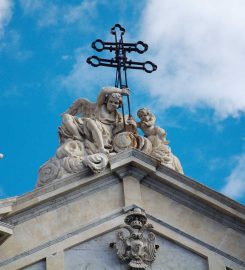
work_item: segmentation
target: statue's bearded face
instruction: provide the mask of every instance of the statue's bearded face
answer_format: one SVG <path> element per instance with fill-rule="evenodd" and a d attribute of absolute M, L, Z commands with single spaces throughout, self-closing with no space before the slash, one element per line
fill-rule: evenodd
<path fill-rule="evenodd" d="M 120 104 L 120 98 L 116 97 L 110 96 L 107 102 L 106 106 L 108 111 L 111 112 L 115 111 L 119 108 Z"/>

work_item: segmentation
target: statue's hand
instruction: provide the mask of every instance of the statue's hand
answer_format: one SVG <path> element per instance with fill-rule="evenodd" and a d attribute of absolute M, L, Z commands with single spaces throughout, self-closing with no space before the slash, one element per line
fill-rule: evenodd
<path fill-rule="evenodd" d="M 127 88 L 123 88 L 121 91 L 122 96 L 123 95 L 125 95 L 129 96 L 130 94 L 130 90 Z"/>
<path fill-rule="evenodd" d="M 129 116 L 126 122 L 127 125 L 131 125 L 132 126 L 136 129 L 137 129 L 137 124 L 135 120 L 130 116 Z"/>

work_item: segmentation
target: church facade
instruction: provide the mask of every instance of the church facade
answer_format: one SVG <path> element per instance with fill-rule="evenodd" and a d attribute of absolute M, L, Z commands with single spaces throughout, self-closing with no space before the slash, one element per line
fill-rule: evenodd
<path fill-rule="evenodd" d="M 101 269 L 114 270 L 118 269 L 187 270 L 245 270 L 244 206 L 208 188 L 172 169 L 164 165 L 158 160 L 136 149 L 128 149 L 110 157 L 107 166 L 103 172 L 95 174 L 87 167 L 76 173 L 51 181 L 22 196 L 1 200 L 0 205 L 0 269 L 7 270 L 23 269 L 28 270 L 70 270 Z M 142 224 L 147 222 L 148 226 L 144 225 L 145 235 L 143 238 Z"/>
<path fill-rule="evenodd" d="M 115 53 L 115 57 L 108 59 L 92 56 L 87 59 L 87 63 L 95 67 L 101 66 L 116 68 L 115 87 L 103 87 L 97 97 L 96 102 L 91 102 L 83 98 L 76 100 L 62 115 L 61 125 L 58 130 L 60 145 L 55 154 L 39 170 L 36 188 L 32 191 L 21 196 L 0 200 L 0 270 L 125 270 L 129 269 L 156 270 L 245 270 L 245 207 L 229 198 L 185 176 L 180 161 L 172 152 L 167 140 L 165 129 L 155 125 L 156 118 L 153 112 L 147 108 L 141 108 L 137 111 L 138 121 L 133 118 L 130 111 L 130 93 L 127 82 L 127 69 L 140 69 L 148 73 L 156 71 L 157 67 L 152 61 L 141 62 L 129 60 L 125 54 L 133 52 L 142 54 L 147 51 L 148 45 L 141 41 L 134 43 L 123 43 L 124 28 L 117 23 L 110 31 L 116 42 L 105 42 L 98 38 L 92 44 L 92 48 L 99 52 L 105 50 Z M 125 115 L 123 97 L 127 97 L 128 115 Z M 136 131 L 140 128 L 142 136 Z"/>

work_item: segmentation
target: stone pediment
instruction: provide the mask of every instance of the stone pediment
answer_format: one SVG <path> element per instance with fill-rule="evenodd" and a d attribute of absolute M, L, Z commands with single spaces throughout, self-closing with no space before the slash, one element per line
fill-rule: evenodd
<path fill-rule="evenodd" d="M 2 200 L 0 216 L 7 213 L 9 217 L 16 214 L 23 210 L 31 208 L 55 197 L 62 196 L 79 187 L 87 186 L 96 182 L 96 187 L 98 187 L 110 179 L 119 181 L 128 176 L 132 176 L 144 185 L 150 188 L 166 195 L 171 193 L 171 197 L 180 201 L 182 196 L 182 203 L 187 195 L 188 200 L 195 199 L 195 204 L 199 204 L 209 205 L 221 213 L 225 213 L 234 217 L 245 217 L 245 210 L 242 205 L 223 195 L 201 184 L 194 180 L 163 165 L 157 160 L 135 149 L 131 149 L 120 153 L 110 158 L 109 163 L 109 167 L 102 173 L 95 175 L 87 168 L 80 172 L 62 179 L 58 179 L 47 185 L 13 199 Z M 191 201 L 187 203 L 191 206 Z M 8 202 L 6 207 L 6 200 Z"/>
<path fill-rule="evenodd" d="M 10 225 L 2 222 L 0 220 L 0 245 L 5 241 L 6 241 L 7 238 L 13 234 L 13 226 Z"/>
<path fill-rule="evenodd" d="M 91 270 L 96 269 L 119 270 L 125 270 L 129 269 L 127 263 L 119 263 L 117 256 L 115 256 L 116 251 L 112 249 L 108 243 L 114 243 L 118 230 L 114 230 L 106 233 L 77 245 L 65 251 L 64 269 L 71 269 L 75 270 L 82 269 L 86 269 Z M 157 255 L 151 269 L 163 269 L 163 265 L 167 269 L 183 269 L 190 270 L 188 269 L 208 270 L 208 264 L 206 259 L 199 255 L 160 235 L 156 235 L 157 239 L 157 243 L 160 247 L 157 251 Z M 88 253 L 81 252 L 86 249 Z"/>
<path fill-rule="evenodd" d="M 153 232 L 158 236 L 169 239 L 203 257 L 208 258 L 208 264 L 234 266 L 234 269 L 244 269 L 244 259 L 242 250 L 244 246 L 244 207 L 230 199 L 165 166 L 155 159 L 139 151 L 133 149 L 119 153 L 109 159 L 109 165 L 101 174 L 94 174 L 87 168 L 76 174 L 62 179 L 58 179 L 49 184 L 16 198 L 8 205 L 10 212 L 3 214 L 1 222 L 15 226 L 14 234 L 4 242 L 0 248 L 0 269 L 16 269 L 46 259 L 46 264 L 52 264 L 53 259 L 64 263 L 64 258 L 66 250 L 114 230 L 118 230 L 128 212 L 135 208 L 139 208 L 144 210 L 150 223 L 154 226 Z M 209 269 L 226 269 L 221 267 Z M 4 199 L 1 204 L 4 206 Z M 65 269 L 63 265 L 60 269 Z"/>

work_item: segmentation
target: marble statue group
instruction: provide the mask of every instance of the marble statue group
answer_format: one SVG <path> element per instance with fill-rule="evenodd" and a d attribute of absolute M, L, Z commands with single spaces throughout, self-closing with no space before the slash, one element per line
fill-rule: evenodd
<path fill-rule="evenodd" d="M 75 101 L 62 116 L 62 124 L 58 130 L 60 142 L 60 146 L 57 150 L 55 156 L 49 160 L 40 168 L 39 173 L 37 186 L 41 186 L 58 178 L 81 171 L 85 167 L 89 167 L 94 173 L 98 173 L 104 170 L 108 163 L 111 156 L 119 152 L 133 148 L 141 151 L 161 161 L 161 163 L 174 170 L 183 173 L 181 165 L 177 157 L 173 155 L 167 141 L 165 130 L 155 125 L 156 118 L 152 112 L 146 108 L 142 108 L 138 110 L 137 115 L 140 118 L 138 122 L 130 116 L 124 116 L 117 110 L 122 106 L 123 96 L 130 94 L 128 89 L 121 89 L 114 87 L 103 87 L 100 92 L 95 103 L 91 102 L 86 99 L 82 98 Z M 137 130 L 138 128 L 142 130 L 144 136 L 139 136 Z"/>

